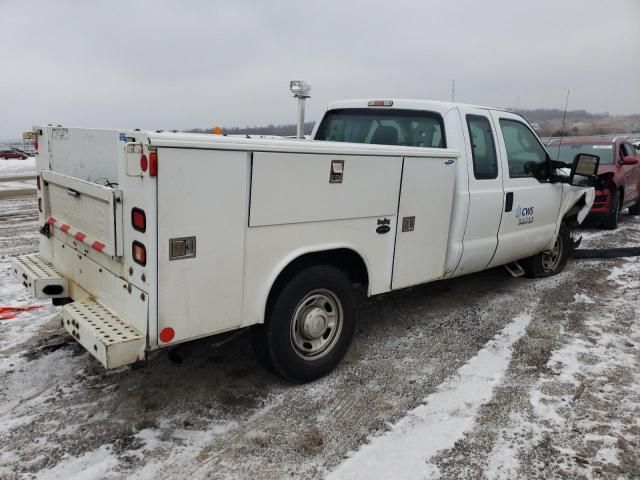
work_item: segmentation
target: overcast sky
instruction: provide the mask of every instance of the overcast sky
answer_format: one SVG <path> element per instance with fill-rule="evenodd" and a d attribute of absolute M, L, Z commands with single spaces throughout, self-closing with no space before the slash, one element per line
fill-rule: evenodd
<path fill-rule="evenodd" d="M 178 128 L 295 123 L 296 106 L 288 91 L 288 80 L 304 78 L 314 86 L 307 110 L 307 120 L 317 120 L 329 101 L 346 98 L 379 98 L 400 97 L 450 100 L 451 82 L 455 78 L 456 101 L 506 107 L 519 105 L 523 108 L 563 108 L 567 89 L 571 90 L 568 108 L 622 114 L 640 112 L 640 0 L 580 0 L 348 1 L 214 1 L 60 1 L 0 0 L 0 138 L 15 138 L 35 124 L 128 128 Z"/>

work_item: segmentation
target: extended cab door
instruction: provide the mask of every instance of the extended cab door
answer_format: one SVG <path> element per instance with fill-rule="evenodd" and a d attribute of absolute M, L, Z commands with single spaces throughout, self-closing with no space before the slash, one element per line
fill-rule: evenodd
<path fill-rule="evenodd" d="M 504 190 L 504 202 L 496 252 L 489 266 L 498 266 L 536 254 L 542 251 L 553 238 L 556 232 L 556 222 L 562 200 L 562 185 L 558 183 L 551 183 L 544 178 L 547 171 L 547 153 L 538 138 L 525 121 L 518 115 L 500 111 L 490 111 L 497 130 L 503 175 L 502 179 Z"/>
<path fill-rule="evenodd" d="M 469 208 L 463 243 L 463 253 L 455 275 L 478 271 L 487 267 L 494 255 L 498 242 L 498 233 L 502 215 L 504 199 L 500 160 L 500 153 L 496 133 L 489 110 L 461 106 L 460 111 L 467 157 L 467 168 L 469 192 Z"/>

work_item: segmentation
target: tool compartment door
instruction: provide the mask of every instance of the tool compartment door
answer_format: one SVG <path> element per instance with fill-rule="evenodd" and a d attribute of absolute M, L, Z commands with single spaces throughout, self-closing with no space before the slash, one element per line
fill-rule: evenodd
<path fill-rule="evenodd" d="M 73 241 L 79 241 L 107 255 L 119 257 L 123 255 L 122 220 L 122 191 L 114 188 L 99 185 L 72 177 L 43 169 L 41 173 L 44 182 L 45 216 L 48 220 L 53 235 L 64 241 L 68 241 L 65 235 L 73 237 Z"/>
<path fill-rule="evenodd" d="M 418 284 L 443 277 L 449 234 L 455 179 L 455 158 L 431 158 L 405 157 L 402 176 L 392 280 L 392 290 Z"/>
<path fill-rule="evenodd" d="M 248 214 L 250 154 L 246 152 L 172 148 L 158 148 L 158 333 L 169 326 L 176 333 L 173 342 L 209 335 L 238 326 L 241 321 L 244 245 Z"/>

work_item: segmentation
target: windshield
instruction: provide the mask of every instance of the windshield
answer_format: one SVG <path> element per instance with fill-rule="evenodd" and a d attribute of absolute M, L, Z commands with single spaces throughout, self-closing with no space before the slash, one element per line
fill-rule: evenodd
<path fill-rule="evenodd" d="M 329 111 L 324 117 L 316 135 L 316 140 L 406 146 L 446 148 L 446 140 L 441 115 L 432 112 L 394 109 L 387 110 L 375 109 L 338 109 Z"/>
<path fill-rule="evenodd" d="M 578 153 L 582 153 L 599 156 L 600 158 L 600 165 L 607 164 L 613 164 L 613 144 L 565 144 L 560 146 L 556 145 L 546 146 L 551 158 L 551 159 L 565 162 L 572 163 L 574 158 Z M 558 158 L 558 149 L 560 153 Z"/>

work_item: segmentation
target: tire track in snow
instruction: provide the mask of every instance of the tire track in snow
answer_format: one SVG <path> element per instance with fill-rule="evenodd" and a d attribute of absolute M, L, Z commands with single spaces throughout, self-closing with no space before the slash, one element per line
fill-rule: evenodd
<path fill-rule="evenodd" d="M 512 356 L 514 344 L 524 335 L 531 320 L 529 313 L 521 313 L 448 380 L 440 386 L 436 392 L 425 398 L 424 403 L 410 412 L 384 435 L 376 437 L 335 469 L 327 478 L 332 480 L 347 479 L 411 479 L 437 476 L 437 467 L 428 460 L 439 451 L 451 447 L 473 426 L 480 407 L 491 399 L 494 387 L 500 383 L 506 372 Z"/>

